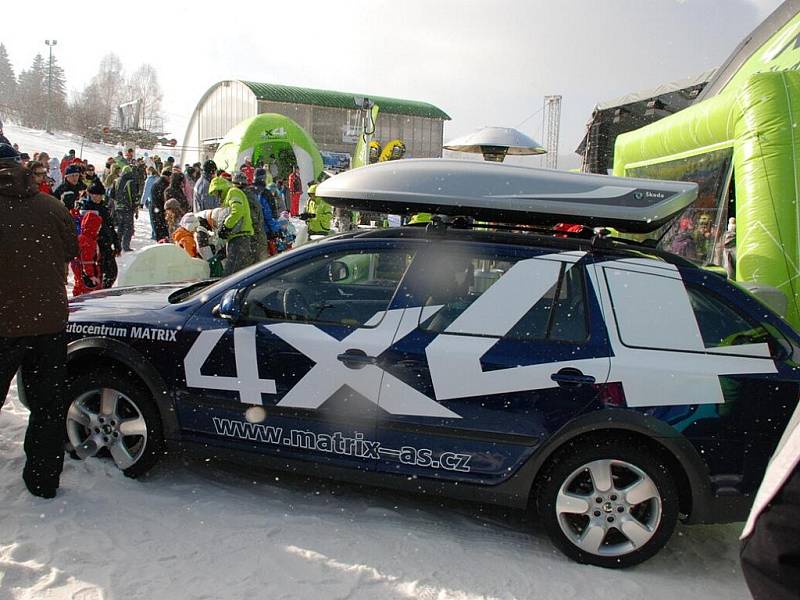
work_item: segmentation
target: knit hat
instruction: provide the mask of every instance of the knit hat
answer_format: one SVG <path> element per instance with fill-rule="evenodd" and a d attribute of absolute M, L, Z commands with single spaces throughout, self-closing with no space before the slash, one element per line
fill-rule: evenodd
<path fill-rule="evenodd" d="M 90 186 L 87 190 L 90 195 L 97 194 L 101 195 L 105 194 L 105 188 L 101 182 L 96 180 Z"/>
<path fill-rule="evenodd" d="M 209 159 L 204 162 L 202 168 L 203 172 L 208 176 L 212 175 L 217 171 L 217 166 L 214 161 Z"/>
<path fill-rule="evenodd" d="M 73 164 L 71 165 L 70 165 L 66 168 L 65 175 L 78 174 L 82 173 L 80 168 L 77 164 Z"/>
<path fill-rule="evenodd" d="M 193 213 L 186 213 L 181 219 L 180 226 L 193 233 L 197 228 L 198 224 L 198 217 Z"/>
<path fill-rule="evenodd" d="M 19 162 L 20 158 L 20 154 L 10 145 L 2 143 L 0 143 L 0 162 Z"/>
<path fill-rule="evenodd" d="M 242 172 L 240 171 L 235 173 L 232 177 L 232 183 L 239 186 L 247 186 L 247 176 Z"/>
<path fill-rule="evenodd" d="M 254 173 L 254 183 L 257 185 L 265 185 L 267 172 L 265 168 L 257 168 Z"/>

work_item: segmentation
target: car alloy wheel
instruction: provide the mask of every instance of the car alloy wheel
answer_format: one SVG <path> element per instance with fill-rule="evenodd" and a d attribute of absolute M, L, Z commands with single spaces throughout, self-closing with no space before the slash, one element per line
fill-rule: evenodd
<path fill-rule="evenodd" d="M 110 455 L 117 467 L 130 477 L 136 477 L 148 471 L 158 460 L 163 444 L 163 437 L 160 416 L 156 407 L 140 385 L 114 371 L 101 374 L 81 373 L 70 382 L 69 404 L 66 421 L 67 438 L 76 457 L 83 459 L 98 455 Z"/>
<path fill-rule="evenodd" d="M 621 556 L 645 545 L 651 540 L 661 521 L 662 509 L 659 493 L 652 479 L 643 471 L 634 465 L 624 461 L 607 459 L 593 461 L 577 469 L 569 475 L 559 489 L 555 507 L 562 532 L 572 543 L 591 554 L 613 557 Z"/>
<path fill-rule="evenodd" d="M 536 502 L 539 514 L 552 541 L 569 557 L 579 562 L 610 568 L 628 567 L 643 562 L 657 553 L 670 538 L 677 522 L 679 507 L 677 490 L 663 450 L 640 439 L 632 439 L 621 433 L 617 435 L 611 433 L 567 443 L 553 454 L 538 481 Z"/>

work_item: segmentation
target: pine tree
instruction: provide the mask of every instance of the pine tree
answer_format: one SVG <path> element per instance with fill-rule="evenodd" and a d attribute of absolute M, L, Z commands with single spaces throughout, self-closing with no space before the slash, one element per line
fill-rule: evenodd
<path fill-rule="evenodd" d="M 31 69 L 20 72 L 17 99 L 17 108 L 22 124 L 27 127 L 44 128 L 46 119 L 47 84 L 45 62 L 40 53 L 34 57 Z"/>
<path fill-rule="evenodd" d="M 17 80 L 4 45 L 0 42 L 0 115 L 5 117 L 10 114 L 15 102 L 15 98 L 17 90 Z"/>
<path fill-rule="evenodd" d="M 57 58 L 53 54 L 52 71 L 52 79 L 51 83 L 52 95 L 49 101 L 51 117 L 50 122 L 51 126 L 58 129 L 64 127 L 67 114 L 67 103 L 66 80 L 65 74 L 63 68 L 57 64 Z M 46 107 L 48 102 L 47 94 L 49 71 L 49 63 L 45 62 L 44 90 Z"/>

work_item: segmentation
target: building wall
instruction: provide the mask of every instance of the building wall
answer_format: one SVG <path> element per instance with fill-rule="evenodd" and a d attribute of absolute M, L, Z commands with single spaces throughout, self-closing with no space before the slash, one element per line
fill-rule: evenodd
<path fill-rule="evenodd" d="M 199 104 L 187 127 L 181 161 L 192 163 L 212 156 L 216 148 L 216 144 L 234 126 L 243 120 L 265 112 L 277 113 L 291 118 L 308 131 L 321 150 L 353 154 L 355 142 L 343 139 L 343 135 L 348 128 L 353 129 L 359 121 L 359 111 L 355 109 L 345 109 L 257 100 L 251 89 L 238 81 L 226 81 L 216 85 Z M 441 157 L 443 140 L 443 121 L 439 119 L 380 113 L 374 138 L 382 144 L 398 138 L 405 142 L 408 158 Z"/>
<path fill-rule="evenodd" d="M 243 120 L 255 116 L 258 109 L 258 104 L 254 94 L 248 87 L 237 81 L 227 81 L 222 83 L 208 95 L 200 108 L 198 121 L 200 142 L 222 139 L 230 129 Z"/>
<path fill-rule="evenodd" d="M 321 150 L 353 154 L 356 142 L 344 141 L 343 134 L 348 126 L 355 127 L 358 122 L 360 111 L 356 110 L 274 102 L 270 101 L 258 101 L 258 113 L 271 112 L 281 114 L 295 120 L 310 134 Z M 443 138 L 443 122 L 439 119 L 380 113 L 374 137 L 383 144 L 398 138 L 405 143 L 408 157 L 420 158 L 441 157 Z"/>

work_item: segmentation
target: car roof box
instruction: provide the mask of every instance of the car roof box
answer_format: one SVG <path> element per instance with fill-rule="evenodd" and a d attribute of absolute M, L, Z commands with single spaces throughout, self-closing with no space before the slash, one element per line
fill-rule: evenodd
<path fill-rule="evenodd" d="M 317 195 L 336 207 L 405 215 L 421 212 L 454 216 L 466 216 L 488 222 L 519 225 L 550 226 L 561 223 L 611 227 L 625 233 L 644 233 L 653 231 L 671 220 L 696 199 L 698 187 L 695 183 L 649 180 L 570 172 L 467 160 L 431 159 L 406 159 L 375 164 L 338 174 L 318 186 Z"/>

